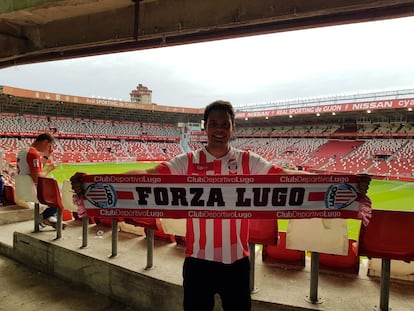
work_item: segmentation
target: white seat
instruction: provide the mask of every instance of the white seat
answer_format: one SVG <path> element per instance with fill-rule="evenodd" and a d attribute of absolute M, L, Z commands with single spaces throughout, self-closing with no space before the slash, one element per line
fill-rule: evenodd
<path fill-rule="evenodd" d="M 62 203 L 64 207 L 65 210 L 68 210 L 72 212 L 77 212 L 77 205 L 74 204 L 73 199 L 73 193 L 74 193 L 71 186 L 71 182 L 68 180 L 64 180 L 62 186 L 61 194 L 62 196 Z"/>
<path fill-rule="evenodd" d="M 28 208 L 34 208 L 34 203 L 38 203 L 36 187 L 30 175 L 17 175 L 14 177 L 15 183 L 15 192 L 16 204 L 23 207 Z"/>
<path fill-rule="evenodd" d="M 165 233 L 177 236 L 185 237 L 186 233 L 186 219 L 180 219 L 162 218 L 161 221 L 162 227 Z"/>
<path fill-rule="evenodd" d="M 27 208 L 30 208 L 34 210 L 34 232 L 39 232 L 41 223 L 41 213 L 49 206 L 42 204 L 40 204 L 37 197 L 37 188 L 32 179 L 30 175 L 17 175 L 14 177 L 15 183 L 15 201 L 17 205 Z"/>
<path fill-rule="evenodd" d="M 407 262 L 400 260 L 391 260 L 391 264 L 390 277 L 395 279 L 399 279 L 413 281 L 414 279 L 414 262 Z M 368 276 L 381 276 L 382 259 L 377 258 L 370 258 L 368 261 Z"/>
<path fill-rule="evenodd" d="M 323 253 L 341 255 L 348 255 L 348 236 L 347 223 L 345 219 L 327 219 L 313 218 L 311 219 L 293 219 L 289 220 L 287 229 L 286 246 L 287 248 L 292 249 Z"/>

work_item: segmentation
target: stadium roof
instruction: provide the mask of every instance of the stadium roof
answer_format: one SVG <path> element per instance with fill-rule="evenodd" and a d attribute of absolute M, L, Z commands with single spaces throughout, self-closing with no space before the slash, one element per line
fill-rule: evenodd
<path fill-rule="evenodd" d="M 414 15 L 414 1 L 400 0 L 337 0 L 333 1 L 319 0 L 298 0 L 294 1 L 274 0 L 253 1 L 249 0 L 116 0 L 28 0 L 24 1 L 2 0 L 0 6 L 0 68 L 15 65 L 86 56 L 167 46 L 236 37 L 332 25 L 392 18 Z"/>
<path fill-rule="evenodd" d="M 69 95 L 21 89 L 7 86 L 0 86 L 0 113 L 10 113 L 24 115 L 24 114 L 55 117 L 83 118 L 103 120 L 125 121 L 134 122 L 175 124 L 178 122 L 193 122 L 198 123 L 201 121 L 203 109 L 184 108 L 155 105 L 149 105 L 111 100 L 81 97 L 76 95 Z"/>
<path fill-rule="evenodd" d="M 354 124 L 358 121 L 363 122 L 398 122 L 403 123 L 408 122 L 414 125 L 414 90 L 361 94 L 322 101 L 314 99 L 310 101 L 294 102 L 294 105 L 276 106 L 259 110 L 253 108 L 236 110 L 236 120 L 237 126 L 257 127 L 270 126 L 326 123 Z M 8 86 L 0 86 L 0 113 L 4 113 L 45 116 L 106 120 L 151 123 L 177 124 L 179 122 L 187 123 L 188 122 L 197 123 L 201 121 L 204 109 L 165 106 L 153 104 L 145 104 L 107 99 L 88 98 L 75 95 L 60 94 L 16 88 Z"/>

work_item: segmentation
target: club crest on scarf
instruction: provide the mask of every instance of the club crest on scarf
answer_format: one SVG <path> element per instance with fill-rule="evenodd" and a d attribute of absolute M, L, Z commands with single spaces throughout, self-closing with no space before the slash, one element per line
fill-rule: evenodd
<path fill-rule="evenodd" d="M 357 199 L 358 195 L 356 189 L 352 186 L 348 184 L 334 184 L 329 186 L 325 194 L 325 198 L 324 199 L 326 208 L 331 209 L 341 209 L 346 207 L 353 203 Z"/>
<path fill-rule="evenodd" d="M 108 184 L 97 183 L 89 185 L 85 191 L 85 198 L 92 204 L 97 207 L 102 208 L 111 208 L 116 207 L 117 199 L 117 195 L 115 189 L 112 185 Z"/>

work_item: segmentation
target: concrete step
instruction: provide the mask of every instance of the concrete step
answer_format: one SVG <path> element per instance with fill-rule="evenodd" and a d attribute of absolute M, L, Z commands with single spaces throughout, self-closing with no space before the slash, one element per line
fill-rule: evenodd
<path fill-rule="evenodd" d="M 16 205 L 2 205 L 4 206 L 0 206 L 0 225 L 7 224 L 15 223 L 24 221 L 33 220 L 34 218 L 34 213 L 33 209 L 23 207 Z"/>

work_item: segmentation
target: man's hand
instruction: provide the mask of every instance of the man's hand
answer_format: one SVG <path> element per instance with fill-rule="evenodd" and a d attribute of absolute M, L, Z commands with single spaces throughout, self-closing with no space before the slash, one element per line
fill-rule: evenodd
<path fill-rule="evenodd" d="M 360 179 L 357 186 L 358 192 L 362 194 L 366 195 L 369 188 L 369 183 L 370 185 L 371 178 L 369 175 L 365 174 L 359 174 L 357 175 L 361 178 Z"/>
<path fill-rule="evenodd" d="M 70 178 L 72 189 L 77 196 L 81 198 L 85 197 L 84 196 L 83 182 L 83 178 L 86 174 L 81 172 L 77 172 Z"/>
<path fill-rule="evenodd" d="M 360 219 L 361 219 L 364 226 L 367 226 L 372 216 L 372 202 L 368 196 L 367 197 L 367 193 L 371 179 L 370 175 L 364 174 L 357 174 L 360 178 L 357 187 L 359 193 L 358 197 L 359 207 L 359 212 L 358 214 Z"/>

